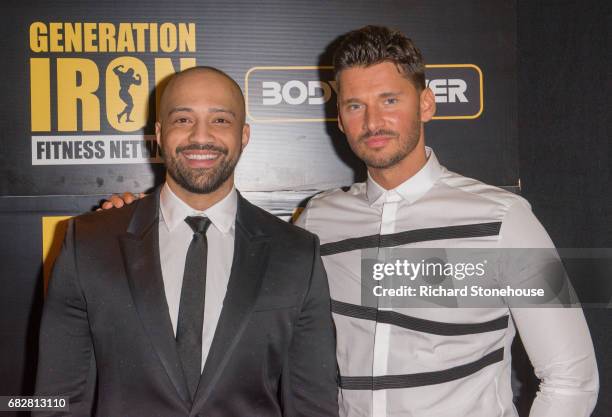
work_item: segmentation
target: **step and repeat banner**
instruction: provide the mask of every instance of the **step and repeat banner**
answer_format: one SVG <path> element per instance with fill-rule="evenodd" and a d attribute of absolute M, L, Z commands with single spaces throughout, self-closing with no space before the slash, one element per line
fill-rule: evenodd
<path fill-rule="evenodd" d="M 288 218 L 299 204 L 316 192 L 365 179 L 365 169 L 352 154 L 336 124 L 336 86 L 330 66 L 334 43 L 341 34 L 368 24 L 381 24 L 400 29 L 413 39 L 425 56 L 427 83 L 435 95 L 439 112 L 426 128 L 427 141 L 448 168 L 493 184 L 516 189 L 519 184 L 517 132 L 516 59 L 516 13 L 514 1 L 496 0 L 331 1 L 327 0 L 287 1 L 278 0 L 206 2 L 193 0 L 116 2 L 64 0 L 50 1 L 17 1 L 3 6 L 2 21 L 3 116 L 1 120 L 0 187 L 0 225 L 3 235 L 0 251 L 3 266 L 1 302 L 0 396 L 31 391 L 36 357 L 36 335 L 46 276 L 62 237 L 61 220 L 95 207 L 104 196 L 122 191 L 144 192 L 163 181 L 163 166 L 153 134 L 159 98 L 167 77 L 177 71 L 198 65 L 217 66 L 234 78 L 243 89 L 253 136 L 237 168 L 237 186 L 249 200 L 282 217 Z"/>
<path fill-rule="evenodd" d="M 426 135 L 446 165 L 496 185 L 517 185 L 515 13 L 513 1 L 388 1 L 263 1 L 256 4 L 246 1 L 211 2 L 181 1 L 166 4 L 154 1 L 111 2 L 107 1 L 17 2 L 2 15 L 6 115 L 2 131 L 0 195 L 13 196 L 109 194 L 116 191 L 145 191 L 162 179 L 161 157 L 153 136 L 157 105 L 166 77 L 179 70 L 198 65 L 216 66 L 228 73 L 242 86 L 247 100 L 248 121 L 252 126 L 252 140 L 238 168 L 238 186 L 245 192 L 313 191 L 349 184 L 363 176 L 363 170 L 351 154 L 336 126 L 336 87 L 330 65 L 334 41 L 344 32 L 369 24 L 383 24 L 405 31 L 422 50 L 427 64 L 427 83 L 435 95 L 439 110 Z"/>

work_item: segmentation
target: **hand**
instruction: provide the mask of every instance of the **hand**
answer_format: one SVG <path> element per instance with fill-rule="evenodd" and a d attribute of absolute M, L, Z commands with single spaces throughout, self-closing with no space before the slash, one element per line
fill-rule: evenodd
<path fill-rule="evenodd" d="M 120 208 L 127 204 L 131 204 L 135 201 L 145 196 L 144 192 L 136 195 L 130 192 L 125 192 L 122 194 L 115 194 L 113 195 L 101 205 L 101 208 L 98 208 L 97 211 L 110 209 L 113 208 Z"/>

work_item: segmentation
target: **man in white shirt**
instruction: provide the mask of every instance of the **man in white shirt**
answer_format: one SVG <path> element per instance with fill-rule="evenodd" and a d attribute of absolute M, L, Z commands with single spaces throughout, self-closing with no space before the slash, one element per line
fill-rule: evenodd
<path fill-rule="evenodd" d="M 395 248 L 554 248 L 550 238 L 532 213 L 529 204 L 519 196 L 448 171 L 440 165 L 433 151 L 425 146 L 424 124 L 433 118 L 436 106 L 432 92 L 425 87 L 424 66 L 420 52 L 402 33 L 384 27 L 368 26 L 344 35 L 334 56 L 334 65 L 338 87 L 338 123 L 353 151 L 368 167 L 368 179 L 349 188 L 327 191 L 313 197 L 295 224 L 320 236 L 322 256 L 329 280 L 333 314 L 337 332 L 337 355 L 341 377 L 340 414 L 347 417 L 516 417 L 517 413 L 512 402 L 510 347 L 517 328 L 541 384 L 530 417 L 587 417 L 595 407 L 598 390 L 598 373 L 589 332 L 581 308 L 376 308 L 362 305 L 361 250 Z"/>
<path fill-rule="evenodd" d="M 180 72 L 170 80 L 162 96 L 156 132 L 167 169 L 166 183 L 157 192 L 121 209 L 86 214 L 72 219 L 50 283 L 42 317 L 36 395 L 68 396 L 69 412 L 55 411 L 35 415 L 111 416 L 302 417 L 338 416 L 337 369 L 328 287 L 316 236 L 280 220 L 247 202 L 234 188 L 234 168 L 249 139 L 249 126 L 245 122 L 244 98 L 237 83 L 224 73 L 211 67 L 199 67 Z"/>

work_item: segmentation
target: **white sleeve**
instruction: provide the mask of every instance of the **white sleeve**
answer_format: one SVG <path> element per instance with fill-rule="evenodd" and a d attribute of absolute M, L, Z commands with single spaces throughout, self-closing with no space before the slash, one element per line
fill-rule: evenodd
<path fill-rule="evenodd" d="M 530 417 L 589 417 L 594 408 L 597 400 L 599 386 L 598 371 L 592 341 L 582 308 L 543 307 L 539 308 L 511 308 L 511 314 L 536 374 L 540 381 L 540 387 L 531 409 Z M 532 213 L 528 203 L 522 200 L 510 207 L 503 221 L 500 232 L 500 248 L 553 248 L 553 243 L 543 227 Z"/>

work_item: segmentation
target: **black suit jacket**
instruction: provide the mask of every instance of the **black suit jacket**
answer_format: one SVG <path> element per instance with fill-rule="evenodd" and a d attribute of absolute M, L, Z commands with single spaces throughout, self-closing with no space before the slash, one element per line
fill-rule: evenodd
<path fill-rule="evenodd" d="M 216 331 L 195 398 L 191 401 L 176 347 L 161 276 L 158 233 L 159 191 L 125 208 L 81 215 L 72 220 L 50 282 L 41 325 L 36 395 L 64 395 L 69 397 L 70 411 L 67 415 L 108 417 L 197 416 L 214 417 L 337 416 L 337 370 L 333 329 L 326 276 L 320 259 L 318 241 L 314 235 L 280 220 L 239 197 L 235 233 L 235 252 L 227 292 Z M 60 413 L 39 413 L 38 415 L 64 415 Z"/>

